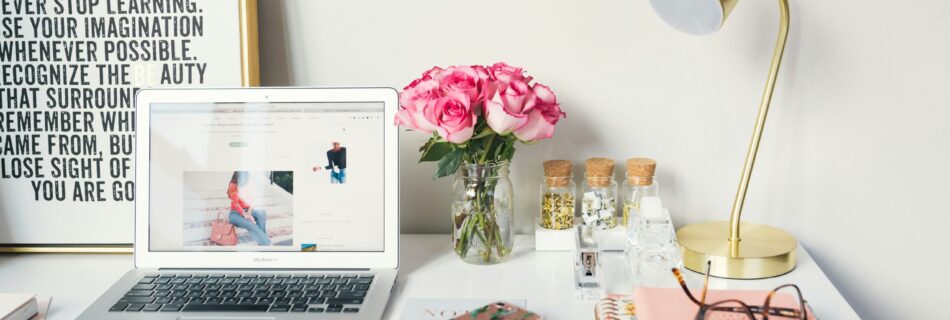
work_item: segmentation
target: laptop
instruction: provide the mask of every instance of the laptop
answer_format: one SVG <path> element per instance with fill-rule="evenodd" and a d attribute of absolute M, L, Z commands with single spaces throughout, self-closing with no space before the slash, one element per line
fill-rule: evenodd
<path fill-rule="evenodd" d="M 168 89 L 142 90 L 137 94 L 135 175 L 137 184 L 135 210 L 134 267 L 80 315 L 78 319 L 380 319 L 388 302 L 398 270 L 398 199 L 397 128 L 391 124 L 397 109 L 397 92 L 390 88 L 251 88 L 243 89 Z"/>

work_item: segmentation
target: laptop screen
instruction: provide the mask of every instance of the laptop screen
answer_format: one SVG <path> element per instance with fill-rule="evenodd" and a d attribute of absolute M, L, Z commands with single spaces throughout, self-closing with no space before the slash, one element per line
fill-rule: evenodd
<path fill-rule="evenodd" d="M 152 104 L 150 109 L 149 236 L 150 251 L 267 251 L 290 252 L 380 252 L 384 250 L 384 126 L 389 123 L 383 119 L 384 102 L 318 102 L 314 103 L 250 103 Z"/>

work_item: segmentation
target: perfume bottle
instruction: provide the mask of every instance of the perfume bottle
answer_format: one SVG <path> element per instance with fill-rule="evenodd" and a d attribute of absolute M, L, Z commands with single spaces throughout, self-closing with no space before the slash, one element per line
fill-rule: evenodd
<path fill-rule="evenodd" d="M 622 219 L 621 224 L 630 230 L 630 223 L 631 215 L 638 215 L 640 208 L 640 202 L 643 197 L 658 197 L 658 184 L 654 179 L 654 175 L 656 167 L 656 161 L 648 158 L 631 158 L 626 161 L 626 179 L 622 187 Z"/>
<path fill-rule="evenodd" d="M 590 226 L 599 230 L 604 230 L 616 227 L 618 223 L 617 211 L 616 207 L 617 201 L 617 185 L 613 178 L 613 172 L 615 164 L 614 160 L 603 158 L 591 158 L 586 161 L 586 168 L 585 179 L 583 185 L 583 193 L 581 213 L 581 218 L 585 226 Z"/>
<path fill-rule="evenodd" d="M 635 286 L 651 286 L 656 287 L 675 286 L 677 282 L 670 276 L 670 269 L 674 267 L 682 268 L 682 258 L 678 244 L 676 240 L 675 230 L 668 212 L 663 207 L 659 197 L 642 197 L 640 214 L 632 217 L 625 250 L 628 269 L 632 277 L 632 281 Z"/>
<path fill-rule="evenodd" d="M 575 297 L 580 300 L 594 300 L 602 298 L 605 293 L 600 259 L 602 254 L 594 237 L 594 226 L 579 225 L 575 227 L 575 237 L 576 241 L 574 265 L 574 279 Z"/>

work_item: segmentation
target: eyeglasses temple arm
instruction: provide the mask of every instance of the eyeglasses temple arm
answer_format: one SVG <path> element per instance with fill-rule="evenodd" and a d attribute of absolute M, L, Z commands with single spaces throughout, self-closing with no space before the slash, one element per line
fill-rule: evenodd
<path fill-rule="evenodd" d="M 702 290 L 701 295 L 700 303 L 704 305 L 705 305 L 705 300 L 707 295 L 708 287 L 709 276 L 711 267 L 711 261 L 707 261 L 707 266 L 706 271 L 704 277 L 704 281 Z"/>
<path fill-rule="evenodd" d="M 703 304 L 692 295 L 686 284 L 681 272 L 678 268 L 672 268 L 672 271 L 676 278 L 679 284 L 684 291 L 688 298 L 693 302 L 699 306 L 703 306 Z"/>

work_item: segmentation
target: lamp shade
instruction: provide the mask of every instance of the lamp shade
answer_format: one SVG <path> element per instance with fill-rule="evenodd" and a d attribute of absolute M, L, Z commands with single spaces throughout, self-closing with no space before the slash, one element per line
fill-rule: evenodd
<path fill-rule="evenodd" d="M 700 35 L 708 34 L 717 31 L 722 25 L 724 21 L 734 6 L 737 0 L 650 0 L 651 5 L 661 18 L 676 29 L 689 34 Z"/>

